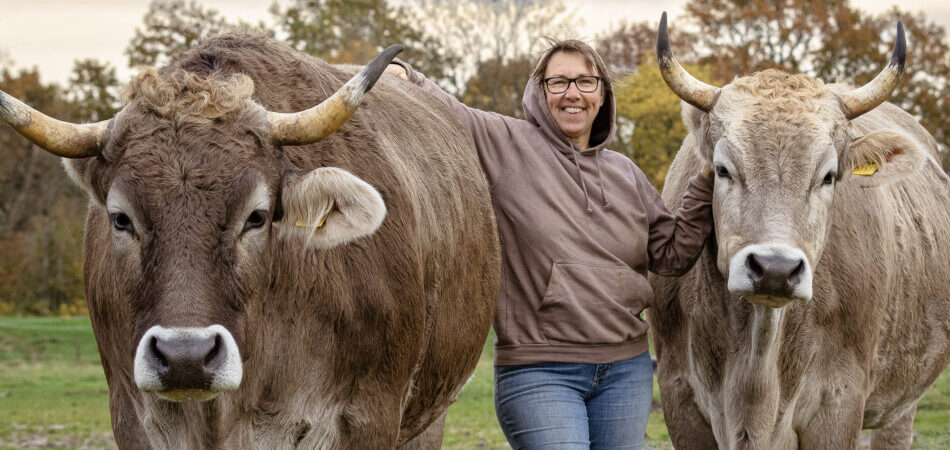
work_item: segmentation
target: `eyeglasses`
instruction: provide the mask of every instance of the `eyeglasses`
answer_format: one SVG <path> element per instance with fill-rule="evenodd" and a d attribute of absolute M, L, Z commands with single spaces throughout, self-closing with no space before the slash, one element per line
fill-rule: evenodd
<path fill-rule="evenodd" d="M 597 76 L 583 76 L 574 78 L 558 77 L 543 78 L 543 82 L 551 94 L 559 94 L 567 91 L 571 83 L 574 83 L 577 88 L 580 92 L 589 93 L 595 92 L 599 85 L 601 78 Z"/>

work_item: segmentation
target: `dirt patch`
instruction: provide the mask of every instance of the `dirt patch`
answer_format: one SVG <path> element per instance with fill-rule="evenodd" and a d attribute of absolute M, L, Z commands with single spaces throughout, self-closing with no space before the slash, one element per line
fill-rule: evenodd
<path fill-rule="evenodd" d="M 52 425 L 46 429 L 34 432 L 16 431 L 7 436 L 0 436 L 0 447 L 27 448 L 66 448 L 96 450 L 117 448 L 111 433 L 90 433 L 80 436 L 68 436 L 56 435 L 65 427 L 61 425 Z"/>

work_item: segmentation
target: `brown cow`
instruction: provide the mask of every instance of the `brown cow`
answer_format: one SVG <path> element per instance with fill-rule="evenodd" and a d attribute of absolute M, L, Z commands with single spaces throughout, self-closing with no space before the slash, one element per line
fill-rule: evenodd
<path fill-rule="evenodd" d="M 51 152 L 75 158 L 65 161 L 67 171 L 91 196 L 85 238 L 85 279 L 88 304 L 109 387 L 113 429 L 121 448 L 438 448 L 445 411 L 473 371 L 490 325 L 498 283 L 498 243 L 486 184 L 468 136 L 441 102 L 395 80 L 381 80 L 357 112 L 356 106 L 398 50 L 387 50 L 344 86 L 355 70 L 332 66 L 260 36 L 228 35 L 210 40 L 182 54 L 159 71 L 146 70 L 129 84 L 124 108 L 109 122 L 79 126 L 55 121 L 0 93 L 0 114 L 20 132 Z"/>
<path fill-rule="evenodd" d="M 872 82 L 858 89 L 825 84 L 811 77 L 770 70 L 739 78 L 720 89 L 706 85 L 687 75 L 670 51 L 664 14 L 657 41 L 661 68 L 670 87 L 685 100 L 683 118 L 690 132 L 669 171 L 663 197 L 671 208 L 677 207 L 689 177 L 705 162 L 717 170 L 713 199 L 715 233 L 693 270 L 680 278 L 654 277 L 655 305 L 649 316 L 657 349 L 659 385 L 670 435 L 677 449 L 737 449 L 856 448 L 862 427 L 872 429 L 872 448 L 909 448 L 916 404 L 950 360 L 950 181 L 937 162 L 936 142 L 909 114 L 884 101 L 896 84 L 904 63 L 904 38 L 901 24 L 891 64 Z"/>

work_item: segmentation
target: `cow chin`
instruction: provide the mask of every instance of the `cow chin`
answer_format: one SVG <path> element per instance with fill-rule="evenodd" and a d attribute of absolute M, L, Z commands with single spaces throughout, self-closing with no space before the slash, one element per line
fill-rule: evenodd
<path fill-rule="evenodd" d="M 772 307 L 782 307 L 794 300 L 810 301 L 812 294 L 812 272 L 808 259 L 800 249 L 782 244 L 753 244 L 742 248 L 730 259 L 727 288 L 730 293 L 744 298 L 751 303 Z"/>
<path fill-rule="evenodd" d="M 152 392 L 166 400 L 176 402 L 187 400 L 209 401 L 222 392 L 234 391 L 239 387 L 243 373 L 239 349 L 231 333 L 220 324 L 201 328 L 168 328 L 154 326 L 147 330 L 139 342 L 134 361 L 134 377 L 137 387 L 144 392 Z"/>

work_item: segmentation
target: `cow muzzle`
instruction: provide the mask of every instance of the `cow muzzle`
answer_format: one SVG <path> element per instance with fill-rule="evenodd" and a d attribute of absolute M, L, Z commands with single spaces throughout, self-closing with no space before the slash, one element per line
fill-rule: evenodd
<path fill-rule="evenodd" d="M 232 334 L 220 324 L 202 328 L 168 328 L 153 326 L 146 332 L 140 341 L 136 352 L 134 366 L 134 379 L 139 389 L 146 392 L 153 392 L 163 399 L 178 402 L 188 399 L 206 401 L 215 397 L 218 393 L 236 390 L 240 384 L 243 372 L 240 353 Z"/>
<path fill-rule="evenodd" d="M 752 303 L 773 307 L 781 307 L 793 300 L 810 300 L 812 296 L 812 272 L 806 256 L 800 249 L 781 244 L 755 245 L 747 246 L 735 254 L 730 261 L 727 287 L 730 293 L 742 296 Z"/>

